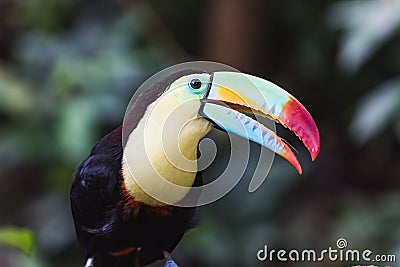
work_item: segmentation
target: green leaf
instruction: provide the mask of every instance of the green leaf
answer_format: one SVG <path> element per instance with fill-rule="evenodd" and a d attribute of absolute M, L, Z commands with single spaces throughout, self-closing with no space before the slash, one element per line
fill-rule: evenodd
<path fill-rule="evenodd" d="M 0 228 L 0 245 L 4 245 L 16 248 L 22 251 L 28 255 L 31 253 L 34 247 L 34 236 L 32 232 L 28 229 L 24 228 L 20 228 L 9 226 L 10 227 L 6 227 Z"/>

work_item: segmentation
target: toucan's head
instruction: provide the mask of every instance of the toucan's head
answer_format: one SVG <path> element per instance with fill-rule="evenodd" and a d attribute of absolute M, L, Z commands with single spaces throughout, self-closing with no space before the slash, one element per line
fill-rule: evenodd
<path fill-rule="evenodd" d="M 243 137 L 269 149 L 287 160 L 302 174 L 302 169 L 290 146 L 272 131 L 256 120 L 246 115 L 248 113 L 270 118 L 292 131 L 303 143 L 310 153 L 313 161 L 317 156 L 320 149 L 320 138 L 317 126 L 310 114 L 300 102 L 280 87 L 268 81 L 251 75 L 234 72 L 220 72 L 206 73 L 195 71 L 184 71 L 174 74 L 145 90 L 137 99 L 130 112 L 132 116 L 126 120 L 124 124 L 131 125 L 124 149 L 124 172 L 125 182 L 130 193 L 137 199 L 149 205 L 161 205 L 158 197 L 154 198 L 154 194 L 165 193 L 167 184 L 171 183 L 183 187 L 190 187 L 193 183 L 197 168 L 196 160 L 198 143 L 210 130 L 214 126 L 233 134 Z M 180 193 L 172 193 L 169 203 L 173 203 L 182 199 L 187 191 L 184 190 Z M 166 184 L 160 183 L 159 177 L 163 178 Z"/>

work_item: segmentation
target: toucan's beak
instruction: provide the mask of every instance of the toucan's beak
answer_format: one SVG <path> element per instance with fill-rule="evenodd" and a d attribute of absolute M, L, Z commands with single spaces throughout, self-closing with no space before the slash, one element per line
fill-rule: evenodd
<path fill-rule="evenodd" d="M 313 161 L 317 156 L 320 149 L 320 138 L 318 129 L 311 115 L 300 102 L 287 92 L 278 86 L 266 80 L 247 74 L 231 72 L 216 72 L 212 74 L 212 79 L 208 91 L 203 99 L 199 114 L 204 117 L 209 119 L 225 131 L 238 135 L 257 143 L 269 149 L 278 154 L 290 162 L 297 170 L 301 175 L 302 169 L 296 157 L 287 143 L 275 134 L 275 132 L 269 129 L 257 121 L 239 112 L 251 113 L 272 119 L 278 122 L 296 134 L 303 143 L 310 153 Z"/>

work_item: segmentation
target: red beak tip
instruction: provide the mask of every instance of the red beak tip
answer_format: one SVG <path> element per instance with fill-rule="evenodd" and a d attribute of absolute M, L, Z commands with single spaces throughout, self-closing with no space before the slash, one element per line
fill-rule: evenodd
<path fill-rule="evenodd" d="M 316 148 L 314 147 L 310 149 L 310 152 L 312 161 L 316 161 L 315 160 L 319 154 L 320 150 L 319 146 Z"/>
<path fill-rule="evenodd" d="M 286 125 L 292 131 L 302 140 L 305 146 L 311 155 L 312 161 L 314 161 L 318 155 L 320 150 L 320 136 L 318 128 L 311 115 L 300 102 L 293 98 L 291 98 L 284 106 L 283 111 L 284 109 L 282 124 Z"/>

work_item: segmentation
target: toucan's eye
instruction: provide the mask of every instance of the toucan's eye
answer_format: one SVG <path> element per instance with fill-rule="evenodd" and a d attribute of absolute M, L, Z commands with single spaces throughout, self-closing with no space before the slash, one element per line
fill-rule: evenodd
<path fill-rule="evenodd" d="M 202 86 L 202 81 L 200 79 L 196 78 L 192 79 L 189 83 L 190 87 L 194 90 L 199 90 Z"/>
<path fill-rule="evenodd" d="M 194 94 L 202 94 L 206 91 L 208 86 L 208 82 L 206 78 L 201 75 L 194 75 L 190 77 L 189 77 L 187 86 L 191 93 Z"/>

